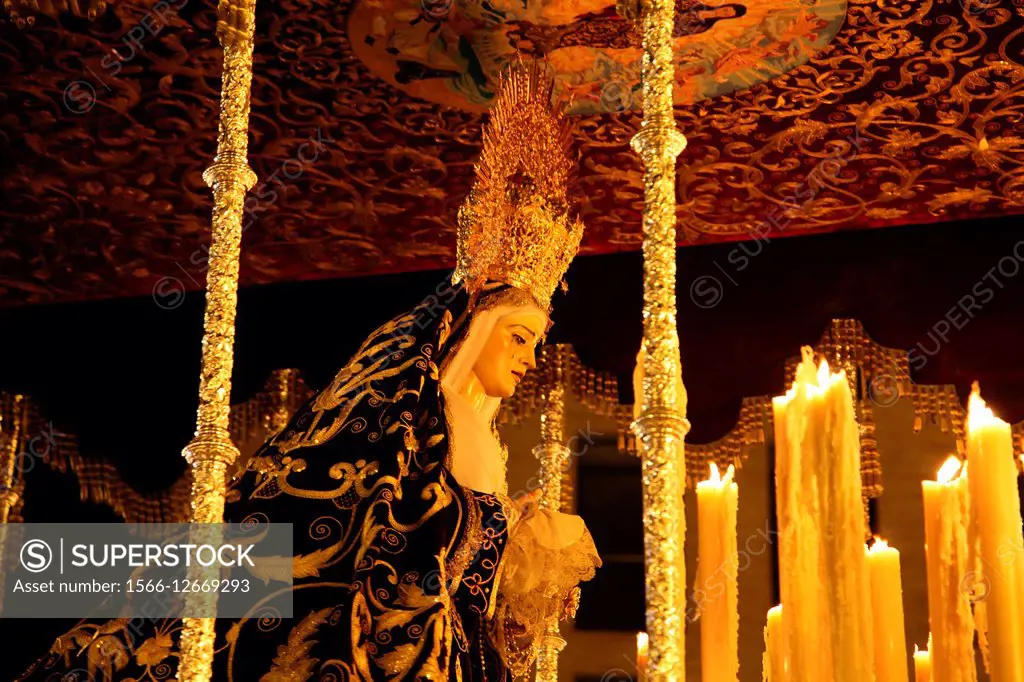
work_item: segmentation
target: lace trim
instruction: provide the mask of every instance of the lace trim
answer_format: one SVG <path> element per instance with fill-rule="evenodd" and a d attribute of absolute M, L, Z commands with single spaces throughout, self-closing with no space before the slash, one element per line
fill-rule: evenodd
<path fill-rule="evenodd" d="M 536 657 L 548 623 L 561 617 L 581 582 L 592 579 L 601 562 L 591 535 L 579 517 L 542 510 L 527 514 L 517 523 L 503 557 L 499 572 L 507 572 L 510 566 L 515 569 L 501 582 L 493 618 L 488 629 L 492 644 L 514 677 L 526 674 Z"/>

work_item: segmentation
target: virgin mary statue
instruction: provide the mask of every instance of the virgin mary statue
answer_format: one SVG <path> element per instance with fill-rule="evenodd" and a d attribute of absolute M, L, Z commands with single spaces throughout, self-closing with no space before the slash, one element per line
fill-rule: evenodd
<path fill-rule="evenodd" d="M 581 518 L 537 507 L 531 495 L 515 501 L 508 496 L 505 449 L 494 427 L 501 399 L 510 397 L 524 374 L 535 366 L 535 350 L 550 328 L 550 301 L 579 245 L 583 225 L 569 217 L 565 186 L 573 164 L 567 123 L 551 104 L 552 83 L 537 67 L 519 64 L 503 77 L 484 140 L 473 191 L 459 213 L 458 265 L 452 275 L 418 306 L 378 327 L 332 381 L 294 415 L 287 426 L 256 453 L 230 487 L 225 519 L 248 524 L 294 523 L 294 557 L 281 565 L 292 572 L 293 618 L 276 618 L 268 607 L 246 619 L 218 619 L 213 679 L 243 682 L 405 680 L 505 681 L 527 674 L 549 621 L 574 612 L 579 582 L 592 578 L 601 561 Z M 84 621 L 62 636 L 22 680 L 173 680 L 179 661 L 180 619 L 102 621 Z"/>

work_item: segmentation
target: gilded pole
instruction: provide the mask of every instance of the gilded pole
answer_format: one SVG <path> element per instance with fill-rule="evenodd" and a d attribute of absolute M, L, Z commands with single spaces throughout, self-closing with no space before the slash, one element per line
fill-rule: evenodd
<path fill-rule="evenodd" d="M 543 508 L 559 511 L 562 505 L 562 474 L 567 465 L 570 453 L 564 439 L 565 405 L 565 345 L 544 345 L 541 350 L 540 368 L 542 373 L 540 392 L 542 409 L 540 417 L 541 427 L 541 441 L 532 451 L 541 463 L 542 494 L 539 505 Z M 561 636 L 557 616 L 549 622 L 538 653 L 535 682 L 558 682 L 558 657 L 566 642 Z"/>
<path fill-rule="evenodd" d="M 3 414 L 5 410 L 0 402 L 0 523 L 7 524 L 11 517 L 12 512 L 19 500 L 19 488 L 24 482 L 21 476 L 15 481 L 15 471 L 24 464 L 20 460 L 20 447 L 28 420 L 28 401 L 21 394 L 15 394 L 10 398 L 9 423 L 4 423 Z M 0 533 L 0 579 L 6 574 L 3 562 L 8 535 L 8 528 L 1 528 Z M 0 590 L 0 608 L 3 601 L 3 592 Z M 0 401 L 4 398 L 0 394 Z M 17 542 L 12 536 L 12 541 Z"/>
<path fill-rule="evenodd" d="M 19 465 L 19 446 L 22 439 L 22 432 L 27 421 L 27 403 L 22 395 L 15 394 L 11 402 L 11 423 L 3 424 L 3 416 L 0 412 L 0 523 L 7 523 L 10 517 L 11 512 L 18 502 L 18 483 L 15 479 L 15 472 Z M 2 545 L 0 545 L 0 556 L 2 556 Z"/>
<path fill-rule="evenodd" d="M 291 401 L 293 389 L 299 374 L 296 368 L 273 370 L 271 377 L 271 384 L 273 408 L 269 416 L 267 433 L 268 437 L 277 435 L 286 427 L 293 412 Z"/>
<path fill-rule="evenodd" d="M 212 165 L 204 172 L 203 178 L 213 190 L 214 204 L 209 262 L 196 435 L 182 453 L 192 467 L 191 518 L 192 523 L 220 524 L 223 520 L 227 467 L 238 457 L 238 450 L 231 440 L 229 430 L 230 396 L 243 207 L 245 194 L 256 183 L 256 176 L 247 163 L 249 116 L 255 17 L 255 0 L 221 0 L 218 7 L 217 33 L 224 52 L 217 154 Z M 215 631 L 213 618 L 185 618 L 180 648 L 179 682 L 205 682 L 211 679 Z"/>
<path fill-rule="evenodd" d="M 647 680 L 651 682 L 676 682 L 685 679 L 685 579 L 683 485 L 685 470 L 683 440 L 688 430 L 685 389 L 682 383 L 675 295 L 676 269 L 675 163 L 687 140 L 676 127 L 673 106 L 673 31 L 676 8 L 671 0 L 621 0 L 619 12 L 641 24 L 643 53 L 641 69 L 643 106 L 642 126 L 630 144 L 643 161 L 645 194 L 643 220 L 644 289 L 643 300 L 643 377 L 640 413 L 631 426 L 638 439 L 642 468 L 646 597 L 646 623 L 649 645 Z"/>

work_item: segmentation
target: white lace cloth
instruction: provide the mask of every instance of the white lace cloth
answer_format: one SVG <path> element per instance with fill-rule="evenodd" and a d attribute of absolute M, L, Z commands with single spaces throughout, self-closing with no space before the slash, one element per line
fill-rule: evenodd
<path fill-rule="evenodd" d="M 536 656 L 548 625 L 551 621 L 563 618 L 580 582 L 592 579 L 601 562 L 591 535 L 581 517 L 541 508 L 532 504 L 513 525 L 500 567 L 496 610 L 489 629 L 492 641 L 514 678 L 527 674 Z"/>

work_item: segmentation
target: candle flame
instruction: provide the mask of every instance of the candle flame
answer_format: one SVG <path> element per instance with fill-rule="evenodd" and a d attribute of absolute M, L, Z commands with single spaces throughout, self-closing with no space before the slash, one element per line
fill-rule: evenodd
<path fill-rule="evenodd" d="M 968 401 L 967 431 L 970 432 L 988 426 L 1006 426 L 1006 422 L 996 417 L 991 409 L 980 396 L 980 386 L 978 381 L 972 382 L 972 389 Z"/>
<path fill-rule="evenodd" d="M 869 552 L 881 551 L 889 548 L 889 544 L 886 540 L 876 535 L 875 534 L 873 543 L 869 549 Z"/>
<path fill-rule="evenodd" d="M 954 455 L 950 455 L 945 462 L 940 468 L 937 474 L 936 480 L 940 483 L 949 483 L 955 479 L 960 471 L 962 466 L 961 461 Z"/>
<path fill-rule="evenodd" d="M 801 361 L 796 368 L 793 384 L 783 396 L 777 396 L 773 398 L 773 403 L 783 406 L 789 403 L 797 396 L 798 392 L 808 397 L 821 397 L 834 385 L 846 382 L 846 373 L 842 370 L 836 374 L 831 373 L 827 360 L 823 358 L 815 370 L 814 351 L 810 346 L 802 346 L 801 351 Z"/>
<path fill-rule="evenodd" d="M 649 638 L 647 633 L 642 631 L 636 633 L 636 641 L 637 651 L 642 654 L 646 654 L 648 652 L 649 642 Z"/>
<path fill-rule="evenodd" d="M 704 483 L 715 486 L 732 483 L 735 475 L 735 466 L 731 463 L 727 469 L 724 478 L 721 474 L 720 470 L 715 462 L 711 462 L 709 466 L 710 471 L 709 478 L 699 483 L 704 484 Z"/>
<path fill-rule="evenodd" d="M 817 379 L 819 387 L 823 388 L 829 386 L 830 374 L 829 367 L 826 359 L 822 359 L 818 369 Z"/>

